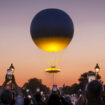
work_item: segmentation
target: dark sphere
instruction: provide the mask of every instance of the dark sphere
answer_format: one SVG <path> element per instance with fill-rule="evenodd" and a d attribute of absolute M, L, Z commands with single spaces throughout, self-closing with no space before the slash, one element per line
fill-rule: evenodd
<path fill-rule="evenodd" d="M 71 40 L 73 36 L 74 30 L 74 26 L 72 21 L 68 14 L 61 10 L 57 9 L 47 9 L 40 11 L 33 19 L 31 25 L 30 30 L 32 38 L 35 43 L 40 49 L 50 52 L 56 52 L 61 50 L 67 47 Z"/>

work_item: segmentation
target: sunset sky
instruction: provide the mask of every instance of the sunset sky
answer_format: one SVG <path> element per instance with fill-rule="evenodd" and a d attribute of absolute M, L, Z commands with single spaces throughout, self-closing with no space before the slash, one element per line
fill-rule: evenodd
<path fill-rule="evenodd" d="M 45 69 L 49 67 L 45 56 L 49 56 L 49 58 L 51 58 L 50 54 L 42 51 L 34 44 L 31 38 L 30 31 L 30 25 L 32 20 L 36 13 L 37 13 L 41 10 L 48 8 L 57 8 L 63 10 L 67 13 L 69 14 L 73 21 L 74 25 L 74 36 L 70 44 L 65 50 L 66 51 L 58 52 L 62 54 L 58 54 L 56 55 L 62 56 L 57 67 L 61 69 L 61 72 L 55 75 L 55 83 L 59 85 L 57 86 L 61 86 L 65 83 L 66 85 L 70 85 L 76 82 L 78 82 L 78 79 L 82 73 L 86 72 L 90 70 L 93 70 L 97 62 L 101 68 L 99 73 L 102 77 L 102 80 L 105 81 L 105 0 L 0 0 L 0 84 L 2 84 L 3 83 L 6 72 L 12 62 L 15 68 L 15 75 L 17 83 L 21 86 L 31 78 L 35 77 L 41 79 L 43 83 L 50 87 L 51 87 L 52 83 L 52 74 L 45 73 Z"/>

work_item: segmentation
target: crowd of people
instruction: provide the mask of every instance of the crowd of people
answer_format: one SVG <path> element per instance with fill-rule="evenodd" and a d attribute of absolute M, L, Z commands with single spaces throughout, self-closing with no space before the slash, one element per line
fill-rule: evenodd
<path fill-rule="evenodd" d="M 47 94 L 43 94 L 39 91 L 36 92 L 30 95 L 24 96 L 23 93 L 22 89 L 18 86 L 15 80 L 15 78 L 13 74 L 11 78 L 10 79 L 8 75 L 6 75 L 4 83 L 0 87 L 0 105 L 74 105 L 72 104 L 79 105 L 105 105 L 105 103 L 104 88 L 102 84 L 102 83 L 96 80 L 94 80 L 89 83 L 87 83 L 87 84 L 84 91 L 82 93 L 77 99 L 75 103 L 73 103 L 71 97 L 67 95 L 61 94 L 59 90 L 54 90 L 52 89 L 51 93 Z M 11 82 L 12 84 L 8 83 Z"/>

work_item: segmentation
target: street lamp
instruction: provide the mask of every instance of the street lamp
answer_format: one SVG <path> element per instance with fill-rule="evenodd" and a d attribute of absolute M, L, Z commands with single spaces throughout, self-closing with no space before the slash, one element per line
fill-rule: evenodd
<path fill-rule="evenodd" d="M 15 69 L 12 63 L 9 68 L 8 70 L 7 68 L 7 77 L 9 80 L 13 80 L 12 79 L 12 77 Z M 13 86 L 12 88 L 12 82 L 12 81 L 11 81 L 10 85 L 12 90 Z"/>
<path fill-rule="evenodd" d="M 14 64 L 11 64 L 9 69 L 12 70 L 12 74 L 13 73 L 15 69 L 13 65 Z"/>
<path fill-rule="evenodd" d="M 8 79 L 12 80 L 10 79 L 12 79 L 12 75 L 13 75 L 15 69 L 12 63 L 9 68 L 8 70 L 7 68 L 7 75 Z"/>
<path fill-rule="evenodd" d="M 100 68 L 98 64 L 97 63 L 95 67 L 96 79 L 98 79 L 98 74 L 100 70 Z"/>

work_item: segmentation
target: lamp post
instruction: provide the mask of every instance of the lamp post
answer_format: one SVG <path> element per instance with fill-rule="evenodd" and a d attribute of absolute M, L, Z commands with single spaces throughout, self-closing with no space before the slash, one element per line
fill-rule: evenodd
<path fill-rule="evenodd" d="M 10 79 L 11 81 L 13 73 L 15 68 L 14 67 L 12 63 L 9 68 L 8 70 L 7 68 L 7 75 L 8 79 Z"/>
<path fill-rule="evenodd" d="M 96 76 L 96 80 L 98 80 L 98 74 L 100 70 L 100 68 L 98 64 L 96 64 L 95 69 Z"/>
<path fill-rule="evenodd" d="M 12 80 L 12 76 L 14 72 L 15 69 L 12 63 L 9 68 L 8 70 L 7 68 L 7 78 L 10 80 Z M 12 88 L 12 81 L 11 83 L 11 90 Z"/>
<path fill-rule="evenodd" d="M 13 65 L 14 64 L 11 64 L 9 69 L 12 70 L 12 74 L 13 73 L 15 69 Z"/>

